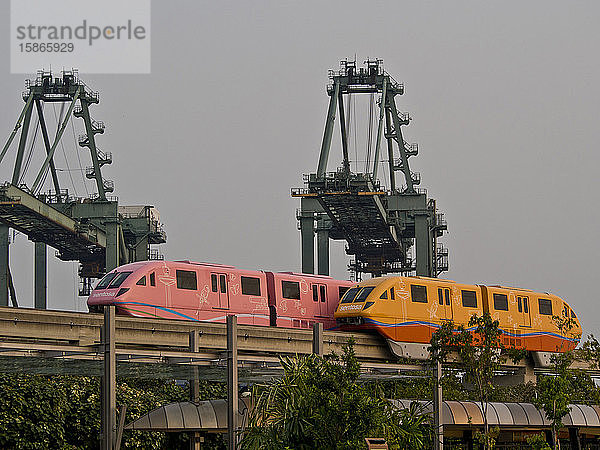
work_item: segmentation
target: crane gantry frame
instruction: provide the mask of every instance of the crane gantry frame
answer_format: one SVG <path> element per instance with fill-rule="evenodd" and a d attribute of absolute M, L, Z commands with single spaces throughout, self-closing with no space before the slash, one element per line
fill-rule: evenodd
<path fill-rule="evenodd" d="M 420 183 L 420 175 L 410 170 L 409 158 L 418 155 L 418 145 L 406 143 L 401 129 L 410 123 L 410 114 L 398 112 L 395 97 L 404 93 L 404 85 L 394 80 L 383 68 L 383 60 L 366 60 L 364 67 L 357 68 L 356 61 L 343 60 L 339 71 L 329 71 L 330 82 L 327 88 L 329 102 L 323 138 L 316 172 L 304 176 L 305 188 L 292 189 L 292 196 L 301 198 L 301 207 L 297 215 L 300 225 L 302 248 L 302 272 L 314 274 L 314 234 L 317 233 L 318 274 L 329 275 L 329 239 L 348 241 L 347 253 L 356 257 L 350 266 L 358 279 L 362 273 L 370 273 L 375 276 L 392 272 L 413 273 L 434 278 L 447 268 L 447 250 L 436 241 L 447 228 L 443 215 L 438 213 L 435 200 L 428 198 L 425 190 L 417 188 Z M 346 123 L 345 96 L 367 94 L 379 96 L 379 111 L 372 166 L 363 172 L 352 173 L 348 148 L 348 132 Z M 343 165 L 334 172 L 327 172 L 337 110 L 339 117 Z M 389 190 L 382 188 L 378 175 L 383 140 L 387 146 L 387 161 L 389 169 Z M 414 241 L 416 249 L 416 261 L 408 255 Z M 403 174 L 404 186 L 398 187 L 396 173 Z"/>

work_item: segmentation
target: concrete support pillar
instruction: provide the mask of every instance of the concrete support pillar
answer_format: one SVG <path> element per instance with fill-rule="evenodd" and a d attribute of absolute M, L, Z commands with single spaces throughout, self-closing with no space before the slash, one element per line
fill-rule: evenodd
<path fill-rule="evenodd" d="M 35 309 L 47 309 L 47 247 L 45 243 L 41 242 L 34 242 L 35 249 L 34 256 L 34 293 Z"/>
<path fill-rule="evenodd" d="M 323 323 L 313 323 L 313 338 L 312 353 L 322 357 L 324 353 L 323 333 L 324 331 Z"/>
<path fill-rule="evenodd" d="M 102 379 L 102 450 L 113 450 L 115 445 L 116 429 L 116 363 L 115 340 L 115 306 L 104 306 L 104 324 L 102 328 L 102 337 L 104 364 L 104 371 Z"/>
<path fill-rule="evenodd" d="M 3 224 L 0 224 L 0 306 L 8 306 L 8 302 L 9 264 L 9 227 Z"/>
<path fill-rule="evenodd" d="M 425 214 L 415 214 L 415 227 L 416 249 L 416 272 L 418 276 L 433 277 L 432 270 L 430 244 L 431 239 L 428 221 L 428 216 Z"/>
<path fill-rule="evenodd" d="M 325 226 L 325 222 L 323 219 L 319 219 L 319 224 L 317 228 L 317 245 L 318 275 L 329 275 L 329 230 Z"/>
<path fill-rule="evenodd" d="M 579 429 L 574 427 L 570 427 L 569 429 L 570 447 L 571 450 L 581 450 L 581 445 L 579 433 Z"/>
<path fill-rule="evenodd" d="M 195 365 L 191 365 L 190 368 L 192 375 L 190 381 L 190 401 L 196 404 L 198 404 L 200 400 L 199 377 L 198 367 Z M 190 352 L 199 353 L 199 335 L 197 330 L 192 330 L 189 335 L 189 342 Z M 190 432 L 190 450 L 201 450 L 201 436 L 199 432 Z"/>
<path fill-rule="evenodd" d="M 442 411 L 443 397 L 441 380 L 442 372 L 442 364 L 438 361 L 436 365 L 435 373 L 436 381 L 434 396 L 434 435 L 433 450 L 443 450 L 444 435 L 443 418 Z"/>
<path fill-rule="evenodd" d="M 238 435 L 239 404 L 238 391 L 238 370 L 237 317 L 233 315 L 227 317 L 227 363 L 228 383 L 227 387 L 228 391 L 228 446 L 229 450 L 233 450 L 237 449 Z"/>
<path fill-rule="evenodd" d="M 469 450 L 473 450 L 474 446 L 473 437 L 473 432 L 470 430 L 468 430 L 463 432 L 463 441 L 466 445 L 466 449 Z"/>
<path fill-rule="evenodd" d="M 553 435 L 551 430 L 544 430 L 546 441 L 550 447 L 554 448 L 554 440 Z"/>
<path fill-rule="evenodd" d="M 302 273 L 314 274 L 314 217 L 311 212 L 310 216 L 300 216 L 301 245 L 301 253 Z"/>
<path fill-rule="evenodd" d="M 116 219 L 112 219 L 106 223 L 106 271 L 107 273 L 115 268 L 119 266 L 119 242 L 118 223 Z"/>

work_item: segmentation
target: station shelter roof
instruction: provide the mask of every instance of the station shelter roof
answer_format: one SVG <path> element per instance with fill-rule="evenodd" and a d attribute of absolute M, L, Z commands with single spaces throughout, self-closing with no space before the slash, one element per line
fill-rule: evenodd
<path fill-rule="evenodd" d="M 189 402 L 172 403 L 158 408 L 132 422 L 125 426 L 126 430 L 227 432 L 227 401 L 223 399 L 202 401 L 197 404 Z M 491 402 L 487 404 L 487 421 L 492 426 L 533 429 L 550 427 L 550 422 L 542 411 L 530 403 L 509 403 Z M 442 417 L 444 426 L 469 427 L 483 425 L 483 412 L 478 402 L 466 401 L 444 401 L 442 407 Z M 562 419 L 564 427 L 575 427 L 600 430 L 600 406 L 592 405 L 571 404 L 569 413 Z M 389 400 L 396 408 L 407 409 L 413 403 L 419 404 L 424 413 L 433 413 L 433 401 L 403 400 Z M 240 427 L 244 428 L 248 421 L 248 413 L 251 406 L 250 397 L 239 398 Z"/>
<path fill-rule="evenodd" d="M 487 406 L 487 417 L 489 425 L 504 427 L 539 427 L 550 427 L 551 423 L 546 416 L 544 412 L 530 403 L 511 403 L 489 402 Z M 444 426 L 474 426 L 483 425 L 484 412 L 478 402 L 466 401 L 444 401 L 442 408 L 442 418 Z M 564 427 L 582 427 L 591 428 L 596 427 L 600 428 L 600 406 L 591 406 L 579 404 L 571 404 L 569 407 L 570 411 L 562 420 Z M 416 402 L 422 406 L 424 412 L 433 413 L 433 403 L 429 401 L 407 400 L 389 400 L 398 408 L 408 408 L 412 402 Z"/>
<path fill-rule="evenodd" d="M 197 404 L 190 402 L 182 402 L 172 403 L 158 408 L 130 423 L 125 426 L 125 430 L 167 431 L 172 432 L 187 431 L 226 432 L 228 420 L 227 413 L 227 401 L 223 399 L 201 401 Z M 250 398 L 239 398 L 239 423 L 242 428 L 246 427 L 250 402 Z"/>

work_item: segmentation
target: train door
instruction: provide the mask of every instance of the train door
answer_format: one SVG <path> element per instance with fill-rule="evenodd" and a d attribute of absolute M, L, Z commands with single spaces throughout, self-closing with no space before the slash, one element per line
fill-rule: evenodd
<path fill-rule="evenodd" d="M 450 288 L 438 288 L 438 304 L 439 318 L 443 320 L 447 320 L 449 321 L 453 320 L 453 313 L 450 294 Z"/>
<path fill-rule="evenodd" d="M 229 309 L 229 290 L 227 284 L 227 275 L 222 273 L 211 273 L 211 294 L 213 298 L 213 305 L 218 308 Z"/>
<path fill-rule="evenodd" d="M 525 296 L 517 296 L 517 307 L 520 318 L 520 325 L 529 327 L 531 326 L 530 309 L 530 304 L 529 297 Z"/>
<path fill-rule="evenodd" d="M 313 302 L 318 304 L 318 306 L 315 305 L 315 312 L 320 316 L 327 316 L 329 311 L 328 312 L 327 290 L 327 286 L 324 284 L 312 284 L 312 290 Z"/>

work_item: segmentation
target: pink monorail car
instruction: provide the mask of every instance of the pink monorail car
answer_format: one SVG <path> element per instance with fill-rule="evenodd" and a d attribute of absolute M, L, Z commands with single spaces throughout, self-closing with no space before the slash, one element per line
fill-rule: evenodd
<path fill-rule="evenodd" d="M 239 324 L 306 328 L 311 327 L 314 322 L 323 322 L 325 329 L 336 328 L 334 313 L 340 298 L 353 283 L 349 281 L 339 281 L 327 276 L 286 272 L 270 272 L 243 270 L 224 265 L 186 261 L 146 261 L 123 265 L 108 273 L 97 285 L 89 297 L 88 304 L 90 311 L 99 311 L 103 305 L 116 305 L 118 314 L 136 317 L 156 317 L 199 321 L 224 322 L 227 315 L 237 314 Z"/>

